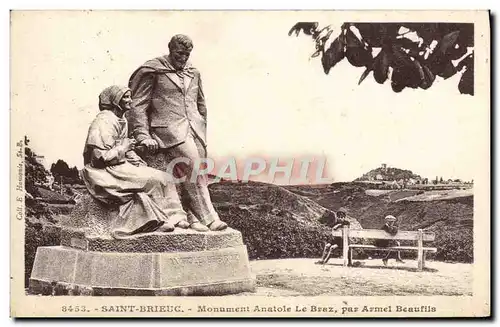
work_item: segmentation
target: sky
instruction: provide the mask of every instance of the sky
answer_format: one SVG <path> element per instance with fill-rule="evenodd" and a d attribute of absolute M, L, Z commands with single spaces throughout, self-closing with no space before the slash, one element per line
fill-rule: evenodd
<path fill-rule="evenodd" d="M 459 74 L 445 81 L 438 78 L 429 90 L 406 89 L 401 93 L 394 93 L 387 81 L 383 86 L 376 83 L 370 74 L 360 86 L 357 82 L 364 69 L 353 67 L 344 59 L 325 76 L 319 58 L 309 59 L 315 48 L 310 36 L 290 37 L 287 32 L 302 16 L 293 13 L 177 12 L 148 11 L 136 12 L 20 12 L 12 14 L 12 110 L 21 117 L 24 130 L 31 140 L 31 146 L 39 155 L 44 155 L 48 164 L 62 158 L 71 166 L 83 167 L 82 151 L 88 127 L 98 111 L 97 98 L 102 89 L 113 84 L 127 84 L 130 74 L 146 60 L 165 54 L 172 34 L 183 33 L 192 37 L 194 44 L 191 61 L 201 72 L 208 111 L 208 151 L 211 158 L 235 157 L 239 160 L 253 156 L 287 158 L 297 158 L 305 155 L 327 158 L 328 176 L 331 181 L 349 181 L 384 163 L 391 167 L 408 169 L 424 177 L 459 178 L 470 181 L 477 173 L 477 158 L 484 154 L 478 144 L 479 135 L 485 135 L 485 113 L 490 109 L 482 106 L 478 96 L 461 95 L 457 88 Z M 307 20 L 318 20 L 321 25 L 332 24 L 337 35 L 343 21 L 348 20 L 335 14 L 315 16 L 307 12 Z"/>

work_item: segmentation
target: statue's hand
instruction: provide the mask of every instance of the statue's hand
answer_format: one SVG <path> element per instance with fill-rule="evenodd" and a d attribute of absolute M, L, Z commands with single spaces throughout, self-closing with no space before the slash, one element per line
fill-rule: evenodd
<path fill-rule="evenodd" d="M 135 139 L 125 138 L 122 142 L 122 146 L 124 147 L 125 151 L 133 150 L 135 146 L 136 142 L 136 140 Z"/>
<path fill-rule="evenodd" d="M 152 152 L 156 152 L 157 151 L 159 146 L 158 145 L 157 141 L 156 141 L 153 139 L 145 139 L 139 144 L 146 146 L 148 150 Z"/>

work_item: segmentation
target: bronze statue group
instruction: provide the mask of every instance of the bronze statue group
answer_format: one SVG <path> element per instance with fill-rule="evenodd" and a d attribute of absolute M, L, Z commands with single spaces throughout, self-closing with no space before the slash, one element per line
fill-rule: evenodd
<path fill-rule="evenodd" d="M 200 74 L 188 61 L 193 45 L 192 39 L 184 35 L 175 35 L 168 44 L 169 53 L 146 62 L 131 74 L 128 86 L 110 86 L 104 89 L 99 96 L 99 112 L 89 128 L 84 150 L 84 167 L 82 175 L 87 188 L 94 199 L 110 206 L 118 206 L 119 214 L 113 225 L 112 235 L 116 238 L 126 238 L 137 234 L 155 232 L 173 232 L 175 228 L 190 229 L 200 232 L 221 231 L 227 228 L 227 224 L 220 219 L 212 204 L 208 190 L 207 176 L 201 174 L 192 181 L 191 176 L 198 169 L 195 164 L 200 162 L 199 158 L 206 158 L 206 134 L 207 112 Z M 180 158 L 178 164 L 169 169 L 170 162 Z M 184 180 L 176 184 L 174 180 Z"/>

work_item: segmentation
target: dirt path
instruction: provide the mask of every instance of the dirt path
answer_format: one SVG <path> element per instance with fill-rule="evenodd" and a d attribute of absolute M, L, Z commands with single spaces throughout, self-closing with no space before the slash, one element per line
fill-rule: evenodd
<path fill-rule="evenodd" d="M 333 259 L 326 265 L 317 265 L 313 263 L 318 259 L 281 259 L 254 261 L 250 262 L 252 271 L 257 277 L 257 293 L 245 293 L 241 295 L 292 296 L 315 296 L 320 295 L 343 296 L 375 296 L 406 295 L 419 296 L 446 295 L 451 296 L 472 295 L 472 264 L 447 263 L 428 261 L 426 271 L 416 272 L 417 261 L 409 260 L 402 264 L 396 264 L 392 259 L 385 268 L 380 259 L 368 260 L 363 261 L 364 266 L 343 268 L 341 259 Z"/>

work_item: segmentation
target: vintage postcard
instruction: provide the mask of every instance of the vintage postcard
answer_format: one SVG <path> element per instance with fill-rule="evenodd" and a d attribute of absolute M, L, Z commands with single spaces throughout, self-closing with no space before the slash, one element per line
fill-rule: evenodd
<path fill-rule="evenodd" d="M 488 11 L 296 11 L 30 11 L 11 11 L 11 313 L 12 317 L 424 317 L 490 317 L 490 19 Z"/>

